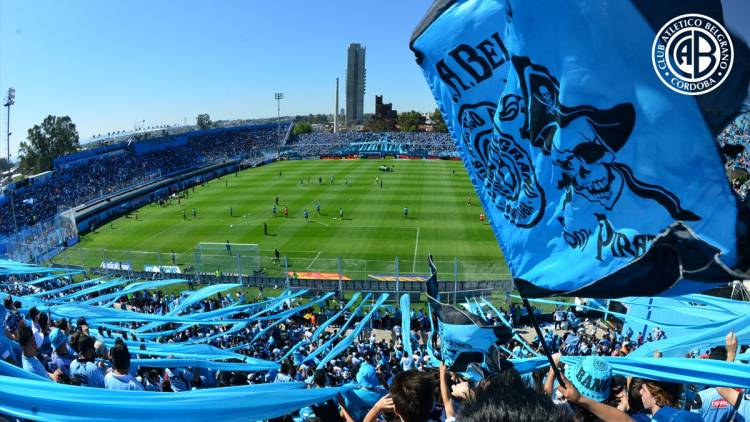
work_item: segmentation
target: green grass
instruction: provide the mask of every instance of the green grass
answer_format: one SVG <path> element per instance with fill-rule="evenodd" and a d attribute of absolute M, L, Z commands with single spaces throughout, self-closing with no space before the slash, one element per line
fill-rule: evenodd
<path fill-rule="evenodd" d="M 261 251 L 262 265 L 268 275 L 281 275 L 283 268 L 271 262 L 273 250 L 278 249 L 289 258 L 289 270 L 338 272 L 337 256 L 342 258 L 342 273 L 354 279 L 367 279 L 368 274 L 395 272 L 395 257 L 399 259 L 399 273 L 426 274 L 426 255 L 432 252 L 445 279 L 453 279 L 455 257 L 459 263 L 459 278 L 467 280 L 507 278 L 508 270 L 489 225 L 478 220 L 481 208 L 461 162 L 453 161 L 349 160 L 345 161 L 297 161 L 281 162 L 217 179 L 191 192 L 188 199 L 165 207 L 147 206 L 138 211 L 138 220 L 123 217 L 82 237 L 80 243 L 56 258 L 56 262 L 99 266 L 102 260 L 131 261 L 137 271 L 145 264 L 171 264 L 171 250 L 175 251 L 178 263 L 182 268 L 196 265 L 195 248 L 199 242 L 225 242 L 258 244 Z M 214 261 L 225 272 L 237 272 L 236 257 L 221 257 Z M 380 164 L 395 165 L 395 173 L 384 173 L 377 171 Z M 277 194 L 279 198 L 278 217 L 272 217 L 271 208 Z M 242 259 L 239 266 L 247 273 L 251 263 Z M 289 218 L 282 217 L 283 206 L 289 207 Z M 304 222 L 303 209 L 310 213 L 310 222 Z M 263 222 L 268 223 L 269 237 L 263 234 Z M 321 215 L 317 215 L 314 206 L 317 201 L 321 206 Z M 375 184 L 376 177 L 383 179 L 383 189 Z M 344 220 L 337 218 L 340 207 L 344 209 Z M 199 215 L 194 220 L 190 214 L 194 206 Z M 409 219 L 404 218 L 403 207 L 409 208 Z M 189 217 L 186 221 L 182 217 L 183 208 Z M 471 205 L 467 205 L 467 195 L 472 197 Z M 230 205 L 234 211 L 234 218 L 229 215 Z M 329 176 L 334 176 L 334 183 L 330 185 Z M 214 271 L 209 264 L 203 270 Z"/>

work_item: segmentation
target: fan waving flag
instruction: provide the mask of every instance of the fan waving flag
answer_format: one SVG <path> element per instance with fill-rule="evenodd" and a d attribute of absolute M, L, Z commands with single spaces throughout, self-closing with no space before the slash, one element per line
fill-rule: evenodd
<path fill-rule="evenodd" d="M 728 183 L 715 137 L 739 112 L 750 80 L 750 64 L 747 44 L 725 29 L 719 0 L 669 2 L 625 1 L 607 3 L 579 1 L 537 3 L 517 0 L 437 0 L 415 31 L 410 45 L 435 97 L 506 258 L 517 288 L 526 297 L 561 295 L 603 297 L 675 295 L 704 290 L 745 276 L 750 258 L 747 206 L 741 205 Z"/>
<path fill-rule="evenodd" d="M 440 301 L 437 278 L 437 269 L 430 254 L 428 261 L 431 275 L 426 283 L 426 287 L 429 304 L 437 321 L 437 332 L 433 332 L 440 340 L 440 358 L 452 370 L 460 372 L 466 371 L 467 366 L 473 363 L 480 364 L 484 363 L 487 356 L 495 356 L 494 346 L 506 343 L 512 336 L 512 331 L 506 325 L 491 325 L 482 316 L 473 314 Z"/>

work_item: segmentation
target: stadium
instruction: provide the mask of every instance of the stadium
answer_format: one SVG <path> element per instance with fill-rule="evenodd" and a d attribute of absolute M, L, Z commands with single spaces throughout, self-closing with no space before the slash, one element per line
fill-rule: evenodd
<path fill-rule="evenodd" d="M 144 124 L 81 139 L 69 116 L 48 116 L 11 150 L 11 108 L 17 106 L 14 88 L 7 90 L 6 165 L 0 195 L 0 421 L 743 421 L 750 417 L 750 49 L 745 35 L 750 28 L 735 28 L 737 15 L 750 12 L 746 6 L 715 0 L 703 4 L 549 4 L 548 11 L 517 1 L 463 0 L 404 6 L 411 42 L 396 38 L 429 88 L 429 104 L 435 112 L 398 112 L 376 95 L 374 113 L 364 113 L 365 75 L 377 86 L 407 88 L 394 57 L 382 86 L 374 63 L 365 72 L 365 51 L 359 43 L 348 44 L 344 109 L 340 106 L 338 77 L 332 114 L 304 114 L 317 101 L 306 86 L 299 115 L 281 115 L 281 102 L 286 95 L 274 92 L 275 110 L 266 104 L 258 114 L 276 116 L 213 121 L 202 112 L 193 123 Z M 710 31 L 679 32 L 689 13 L 711 24 Z M 166 62 L 169 77 L 222 74 L 197 64 L 195 70 L 175 70 Z M 3 5 L 15 18 L 30 17 L 31 8 Z M 248 71 L 277 82 L 287 70 Z M 631 49 L 651 43 L 660 63 Z M 236 22 L 240 13 L 218 5 L 224 20 Z M 2 66 L 22 82 L 25 65 Z M 660 62 L 680 80 L 680 89 L 661 73 Z M 183 19 L 197 19 L 205 12 L 186 6 Z M 229 31 L 221 18 L 206 18 L 204 24 Z M 710 86 L 713 92 L 677 92 L 687 86 Z M 395 35 L 376 29 L 373 44 Z M 732 72 L 721 40 L 730 39 Z M 626 22 L 634 29 L 628 36 L 613 27 Z M 232 48 L 255 42 L 231 37 Z M 182 111 L 179 92 L 167 102 Z M 224 85 L 227 103 L 238 86 Z M 107 127 L 92 109 L 94 128 Z M 223 47 L 208 54 L 221 64 Z M 159 75 L 158 57 L 147 74 Z M 306 4 L 304 13 L 327 14 Z"/>

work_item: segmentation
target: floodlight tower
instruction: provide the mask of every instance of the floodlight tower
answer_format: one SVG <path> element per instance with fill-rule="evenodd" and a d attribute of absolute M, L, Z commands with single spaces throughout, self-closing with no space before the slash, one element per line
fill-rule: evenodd
<path fill-rule="evenodd" d="M 277 137 L 280 142 L 280 136 L 280 101 L 284 98 L 284 94 L 280 92 L 276 92 L 278 93 L 275 93 L 274 97 L 277 102 Z"/>
<path fill-rule="evenodd" d="M 10 129 L 9 119 L 10 113 L 10 107 L 15 104 L 15 89 L 11 87 L 8 90 L 5 104 L 3 106 L 7 108 L 6 134 L 7 150 L 7 163 L 10 167 L 10 145 L 9 138 L 11 134 Z"/>

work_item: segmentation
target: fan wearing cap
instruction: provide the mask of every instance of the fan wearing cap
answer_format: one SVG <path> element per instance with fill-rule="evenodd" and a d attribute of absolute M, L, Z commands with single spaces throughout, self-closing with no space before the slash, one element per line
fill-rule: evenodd
<path fill-rule="evenodd" d="M 614 407 L 601 403 L 609 398 L 611 390 L 612 369 L 606 361 L 596 356 L 587 356 L 574 365 L 566 365 L 564 375 L 561 374 L 565 387 L 558 385 L 558 390 L 572 406 L 573 410 L 579 412 L 589 412 L 601 419 L 610 422 L 633 421 L 628 415 Z"/>
<path fill-rule="evenodd" d="M 63 329 L 56 327 L 50 333 L 49 338 L 53 351 L 50 360 L 50 367 L 60 369 L 65 375 L 70 376 L 70 365 L 74 358 L 68 349 L 68 338 Z"/>
<path fill-rule="evenodd" d="M 22 356 L 22 368 L 27 371 L 48 379 L 58 382 L 62 373 L 59 369 L 51 373 L 50 374 L 36 356 L 38 351 L 35 339 L 31 328 L 24 326 L 18 327 L 17 334 L 16 334 L 23 351 Z"/>
<path fill-rule="evenodd" d="M 608 398 L 611 379 L 611 369 L 605 360 L 590 356 L 581 360 L 578 364 L 566 367 L 564 378 L 565 387 L 558 385 L 558 389 L 568 401 L 590 412 L 602 420 L 609 422 L 637 422 L 631 416 L 615 407 L 602 403 Z M 703 420 L 699 415 L 672 407 L 680 397 L 681 386 L 677 384 L 647 380 L 643 380 L 640 393 L 644 409 L 652 415 L 652 421 L 663 422 L 699 422 Z"/>
<path fill-rule="evenodd" d="M 345 406 L 354 420 L 358 421 L 362 421 L 368 412 L 387 392 L 378 378 L 376 371 L 372 364 L 365 362 L 360 367 L 355 378 L 359 387 L 344 394 L 345 402 Z"/>
<path fill-rule="evenodd" d="M 104 388 L 104 374 L 98 365 L 94 363 L 95 357 L 95 341 L 93 337 L 86 335 L 80 335 L 78 342 L 78 356 L 75 360 L 71 362 L 70 369 L 71 376 L 75 377 L 82 385 L 91 387 Z"/>

